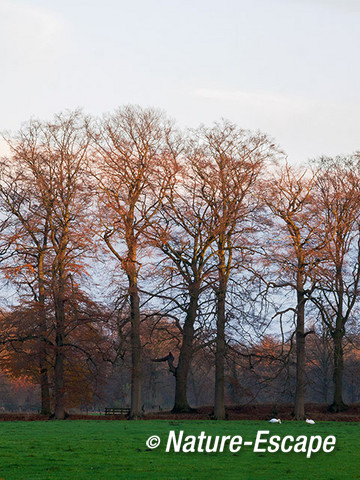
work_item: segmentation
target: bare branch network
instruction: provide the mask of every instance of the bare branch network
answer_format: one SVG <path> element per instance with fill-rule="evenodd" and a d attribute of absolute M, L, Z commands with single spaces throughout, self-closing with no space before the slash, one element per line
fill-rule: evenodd
<path fill-rule="evenodd" d="M 4 292 L 10 292 L 11 302 L 3 295 L 0 338 L 2 374 L 8 389 L 17 382 L 38 386 L 41 413 L 63 419 L 71 407 L 130 404 L 130 418 L 140 418 L 146 409 L 161 405 L 176 412 L 190 412 L 200 404 L 214 404 L 214 419 L 226 418 L 225 404 L 265 401 L 293 401 L 295 418 L 305 418 L 305 400 L 326 401 L 337 411 L 344 409 L 346 402 L 360 399 L 360 387 L 348 382 L 358 367 L 358 324 L 360 264 L 360 155 L 322 157 L 301 168 L 292 167 L 275 141 L 263 133 L 247 131 L 226 120 L 183 132 L 159 110 L 129 105 L 97 120 L 77 111 L 61 113 L 49 121 L 30 120 L 13 136 L 3 134 L 11 153 L 0 161 L 0 264 Z"/>

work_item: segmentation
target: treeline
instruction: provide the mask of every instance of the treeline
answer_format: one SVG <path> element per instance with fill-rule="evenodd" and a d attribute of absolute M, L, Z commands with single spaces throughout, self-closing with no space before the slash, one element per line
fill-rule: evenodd
<path fill-rule="evenodd" d="M 40 386 L 41 412 L 63 419 L 67 405 L 87 404 L 106 381 L 130 386 L 131 418 L 140 418 L 143 411 L 142 385 L 153 382 L 152 372 L 165 361 L 175 381 L 173 412 L 191 411 L 188 389 L 195 360 L 208 358 L 214 386 L 214 418 L 225 419 L 225 400 L 231 381 L 229 364 L 238 378 L 237 368 L 254 370 L 256 364 L 270 359 L 263 342 L 270 330 L 278 335 L 271 362 L 292 366 L 282 380 L 293 386 L 296 419 L 304 417 L 308 361 L 305 345 L 322 335 L 326 337 L 331 355 L 333 410 L 343 410 L 344 344 L 347 332 L 355 335 L 360 271 L 359 207 L 360 203 L 360 158 L 358 154 L 313 160 L 305 169 L 290 166 L 280 148 L 265 134 L 244 130 L 226 120 L 183 133 L 160 111 L 128 105 L 98 120 L 76 111 L 58 115 L 48 122 L 31 120 L 14 136 L 5 136 L 11 154 L 0 162 L 1 270 L 15 301 L 3 309 L 1 319 L 1 365 L 9 375 L 29 378 Z M 116 378 L 114 366 L 122 364 L 128 367 Z M 106 289 L 106 298 L 99 300 L 99 284 Z M 153 346 L 151 362 L 146 362 L 149 343 Z"/>

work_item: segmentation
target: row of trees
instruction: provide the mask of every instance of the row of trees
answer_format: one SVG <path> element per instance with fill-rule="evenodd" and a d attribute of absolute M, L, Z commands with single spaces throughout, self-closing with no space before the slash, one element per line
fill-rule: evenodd
<path fill-rule="evenodd" d="M 317 323 L 331 335 L 334 346 L 334 410 L 342 409 L 343 345 L 346 324 L 352 320 L 358 305 L 360 238 L 359 234 L 360 176 L 358 155 L 319 159 L 306 169 L 297 169 L 288 165 L 281 150 L 263 133 L 245 131 L 226 121 L 181 134 L 160 111 L 128 105 L 99 120 L 90 118 L 77 111 L 58 115 L 50 122 L 30 121 L 14 136 L 6 136 L 11 153 L 0 165 L 1 267 L 7 282 L 17 287 L 18 303 L 3 311 L 1 342 L 4 348 L 3 363 L 9 362 L 9 351 L 29 344 L 38 362 L 38 381 L 41 387 L 42 413 L 50 413 L 53 392 L 55 418 L 64 419 L 67 387 L 71 376 L 93 375 L 102 364 L 121 358 L 124 344 L 130 339 L 131 363 L 131 418 L 142 416 L 143 348 L 142 331 L 149 322 L 157 328 L 165 317 L 178 332 L 179 351 L 177 363 L 172 353 L 154 359 L 167 362 L 176 382 L 174 412 L 190 411 L 187 389 L 193 355 L 200 349 L 211 348 L 215 361 L 214 418 L 225 419 L 225 363 L 230 351 L 250 358 L 249 345 L 254 338 L 258 341 L 270 327 L 296 346 L 295 418 L 304 418 L 306 337 L 314 331 L 306 325 Z M 107 273 L 100 283 L 111 287 L 112 299 L 107 302 L 96 299 L 95 281 L 102 264 Z"/>

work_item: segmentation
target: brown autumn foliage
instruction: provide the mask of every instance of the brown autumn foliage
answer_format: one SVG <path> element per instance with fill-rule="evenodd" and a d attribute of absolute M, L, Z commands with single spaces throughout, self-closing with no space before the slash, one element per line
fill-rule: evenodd
<path fill-rule="evenodd" d="M 64 406 L 68 408 L 84 405 L 91 404 L 98 389 L 101 384 L 107 365 L 103 362 L 103 354 L 108 349 L 106 325 L 107 319 L 100 311 L 99 307 L 85 297 L 79 295 L 76 299 L 72 298 L 68 303 L 66 315 L 67 321 L 64 332 L 64 354 L 65 358 L 64 377 Z M 24 379 L 29 384 L 40 385 L 41 379 L 39 368 L 39 357 L 38 334 L 34 320 L 37 314 L 37 304 L 15 309 L 10 313 L 4 313 L 1 320 L 1 330 L 7 341 L 3 344 L 0 356 L 0 366 L 4 374 L 13 379 Z M 47 351 L 47 368 L 49 376 L 49 381 L 51 404 L 54 405 L 54 368 L 56 352 L 55 331 L 50 327 L 46 335 Z M 51 312 L 47 312 L 48 318 Z"/>
<path fill-rule="evenodd" d="M 8 263 L 4 266 L 13 283 L 28 292 L 37 304 L 36 327 L 38 335 L 39 364 L 43 410 L 49 411 L 48 337 L 48 331 L 54 331 L 54 373 L 55 417 L 61 420 L 65 415 L 65 394 L 64 371 L 67 315 L 69 310 L 67 294 L 84 273 L 85 255 L 92 245 L 91 225 L 88 208 L 90 203 L 88 194 L 90 186 L 84 167 L 88 143 L 85 127 L 86 120 L 79 111 L 58 115 L 50 122 L 31 121 L 20 130 L 15 138 L 7 139 L 12 154 L 10 160 L 1 162 L 1 186 L 0 191 L 2 208 L 10 217 L 7 231 L 3 233 L 3 241 L 8 241 L 9 246 Z"/>

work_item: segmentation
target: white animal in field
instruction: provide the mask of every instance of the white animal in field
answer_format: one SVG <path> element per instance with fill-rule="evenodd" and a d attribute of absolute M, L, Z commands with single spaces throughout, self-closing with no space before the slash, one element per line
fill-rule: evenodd
<path fill-rule="evenodd" d="M 269 423 L 277 423 L 281 424 L 281 420 L 279 419 L 273 418 L 269 420 Z"/>
<path fill-rule="evenodd" d="M 315 424 L 315 421 L 311 419 L 306 419 L 306 423 L 311 424 Z"/>

